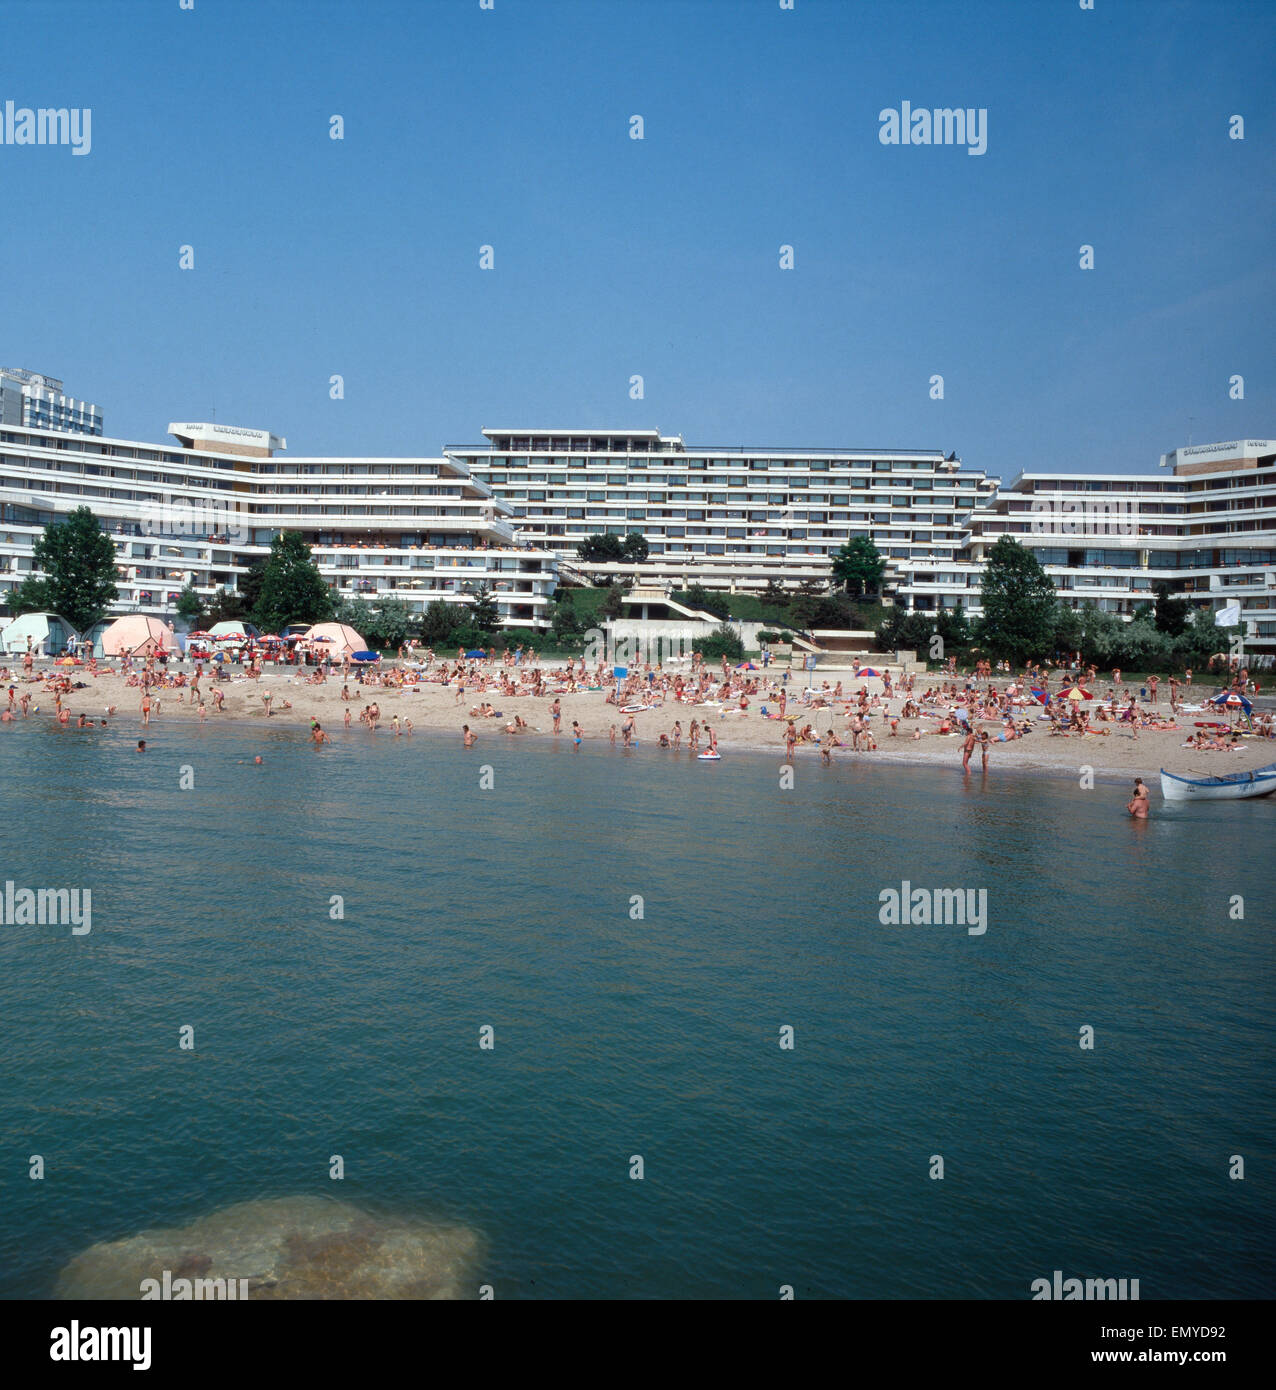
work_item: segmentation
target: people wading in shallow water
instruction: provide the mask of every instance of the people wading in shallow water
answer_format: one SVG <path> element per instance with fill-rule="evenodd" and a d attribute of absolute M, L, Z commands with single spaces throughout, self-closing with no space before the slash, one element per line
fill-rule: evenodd
<path fill-rule="evenodd" d="M 1136 779 L 1131 799 L 1127 804 L 1126 808 L 1131 817 L 1138 819 L 1147 818 L 1150 807 L 1150 796 L 1148 790 L 1141 777 Z"/>

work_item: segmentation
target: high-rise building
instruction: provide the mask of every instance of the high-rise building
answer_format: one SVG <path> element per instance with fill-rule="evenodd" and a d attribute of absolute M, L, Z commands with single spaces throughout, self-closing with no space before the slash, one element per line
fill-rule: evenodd
<path fill-rule="evenodd" d="M 96 405 L 65 395 L 62 382 L 52 377 L 17 368 L 0 368 L 0 425 L 18 425 L 33 428 L 100 436 L 103 432 L 102 416 Z"/>

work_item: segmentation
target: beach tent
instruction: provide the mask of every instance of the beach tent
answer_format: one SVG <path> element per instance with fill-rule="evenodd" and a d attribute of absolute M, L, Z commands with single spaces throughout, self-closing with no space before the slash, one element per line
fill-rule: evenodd
<path fill-rule="evenodd" d="M 104 656 L 120 655 L 152 656 L 161 649 L 176 650 L 175 632 L 158 619 L 138 614 L 126 616 L 116 620 L 101 635 L 101 644 Z"/>
<path fill-rule="evenodd" d="M 349 625 L 335 622 L 312 625 L 299 640 L 303 645 L 313 645 L 326 656 L 340 659 L 368 649 L 367 641 Z"/>
<path fill-rule="evenodd" d="M 87 628 L 82 635 L 83 651 L 83 656 L 105 657 L 105 652 L 102 645 L 102 636 L 111 625 L 113 620 L 109 619 L 103 619 Z"/>
<path fill-rule="evenodd" d="M 79 634 L 59 615 L 49 612 L 34 612 L 18 616 L 0 632 L 0 645 L 6 655 L 24 654 L 28 649 L 28 637 L 30 649 L 37 656 L 59 655 L 71 639 L 78 639 Z"/>
<path fill-rule="evenodd" d="M 215 641 L 243 641 L 248 638 L 255 638 L 259 632 L 256 626 L 246 621 L 234 621 L 228 620 L 214 624 L 209 631 L 210 637 Z"/>

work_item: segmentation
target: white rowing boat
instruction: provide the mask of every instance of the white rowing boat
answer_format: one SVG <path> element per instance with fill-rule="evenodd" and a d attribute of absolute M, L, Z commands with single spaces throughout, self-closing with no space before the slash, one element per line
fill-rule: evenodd
<path fill-rule="evenodd" d="M 1266 796 L 1276 791 L 1276 763 L 1250 771 L 1213 777 L 1195 778 L 1160 771 L 1162 793 L 1165 800 L 1203 800 L 1242 799 Z"/>

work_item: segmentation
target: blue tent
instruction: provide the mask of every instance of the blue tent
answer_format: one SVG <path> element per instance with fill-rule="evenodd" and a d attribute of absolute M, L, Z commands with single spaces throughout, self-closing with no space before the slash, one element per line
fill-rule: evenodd
<path fill-rule="evenodd" d="M 466 659 L 486 659 L 487 653 L 481 649 L 476 649 L 466 652 Z"/>

